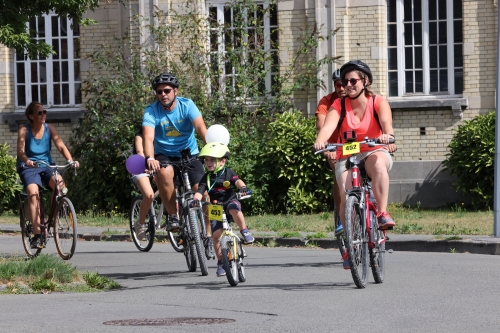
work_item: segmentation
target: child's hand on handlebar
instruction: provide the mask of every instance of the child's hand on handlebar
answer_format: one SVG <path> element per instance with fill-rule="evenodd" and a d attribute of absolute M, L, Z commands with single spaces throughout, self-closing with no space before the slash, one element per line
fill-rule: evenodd
<path fill-rule="evenodd" d="M 244 196 L 248 194 L 249 191 L 250 193 L 250 191 L 246 186 L 242 186 L 240 189 L 240 192 L 239 192 L 241 196 Z"/>

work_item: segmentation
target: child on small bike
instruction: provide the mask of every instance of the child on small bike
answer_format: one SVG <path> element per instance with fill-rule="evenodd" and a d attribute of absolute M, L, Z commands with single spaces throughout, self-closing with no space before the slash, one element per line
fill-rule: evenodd
<path fill-rule="evenodd" d="M 211 142 L 206 144 L 200 152 L 199 156 L 204 158 L 205 167 L 207 171 L 200 181 L 198 189 L 191 204 L 194 207 L 199 207 L 204 192 L 207 191 L 210 198 L 210 202 L 216 201 L 224 205 L 224 209 L 233 219 L 238 226 L 243 239 L 243 244 L 250 244 L 254 242 L 254 238 L 251 234 L 246 225 L 240 202 L 236 198 L 234 187 L 237 187 L 243 196 L 249 191 L 244 183 L 232 169 L 226 167 L 225 165 L 229 156 L 229 149 L 225 144 L 217 142 Z M 223 230 L 221 221 L 211 221 L 212 235 L 214 246 L 218 261 L 217 266 L 217 276 L 222 276 L 226 275 L 222 262 L 222 257 L 219 240 Z"/>

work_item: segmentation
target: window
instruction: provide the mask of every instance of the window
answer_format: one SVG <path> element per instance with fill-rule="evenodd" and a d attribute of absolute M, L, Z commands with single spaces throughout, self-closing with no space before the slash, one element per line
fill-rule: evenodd
<path fill-rule="evenodd" d="M 269 61 L 265 63 L 266 74 L 264 78 L 258 80 L 258 95 L 263 95 L 267 92 L 271 92 L 278 72 L 278 37 L 276 4 L 270 4 L 269 1 L 258 2 L 256 8 L 244 7 L 231 4 L 226 0 L 211 0 L 206 2 L 210 27 L 210 60 L 212 69 L 220 74 L 217 78 L 217 82 L 212 82 L 212 91 L 217 84 L 221 89 L 226 90 L 231 87 L 237 96 L 256 97 L 247 95 L 245 88 L 238 85 L 238 77 L 247 73 L 241 73 L 241 67 L 234 63 L 234 58 L 238 59 L 239 64 L 248 63 L 253 63 L 257 51 L 264 51 L 268 56 Z M 227 60 L 232 56 L 233 60 Z"/>
<path fill-rule="evenodd" d="M 463 91 L 463 59 L 462 4 L 462 0 L 387 0 L 388 42 L 388 68 L 389 96 L 430 95 L 460 95 Z"/>
<path fill-rule="evenodd" d="M 45 15 L 31 18 L 28 24 L 28 28 L 33 39 L 38 41 L 42 41 L 50 45 L 56 53 L 47 58 L 42 56 L 28 60 L 22 52 L 15 52 L 15 86 L 16 108 L 23 108 L 32 101 L 36 100 L 49 107 L 73 107 L 81 103 L 80 53 L 79 28 L 77 24 L 71 29 L 71 22 L 69 18 L 52 15 Z"/>

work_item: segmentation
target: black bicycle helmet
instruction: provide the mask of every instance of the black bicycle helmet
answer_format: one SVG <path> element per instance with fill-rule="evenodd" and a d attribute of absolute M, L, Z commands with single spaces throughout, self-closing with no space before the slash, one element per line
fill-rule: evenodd
<path fill-rule="evenodd" d="M 179 88 L 179 83 L 177 79 L 173 74 L 167 73 L 162 73 L 153 79 L 152 83 L 152 87 L 154 91 L 161 84 L 167 84 L 175 88 Z"/>
<path fill-rule="evenodd" d="M 341 80 L 340 69 L 336 69 L 333 73 L 332 75 L 332 79 L 334 82 L 338 80 Z"/>
<path fill-rule="evenodd" d="M 359 60 L 353 60 L 344 64 L 340 69 L 340 76 L 343 81 L 345 76 L 345 74 L 353 70 L 357 70 L 362 72 L 366 74 L 368 76 L 369 82 L 371 85 L 373 82 L 373 76 L 371 71 L 368 65 L 367 65 L 363 62 Z"/>

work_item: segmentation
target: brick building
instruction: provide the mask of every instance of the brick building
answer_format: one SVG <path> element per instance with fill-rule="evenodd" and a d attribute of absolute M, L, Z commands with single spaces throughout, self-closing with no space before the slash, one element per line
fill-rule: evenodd
<path fill-rule="evenodd" d="M 446 194 L 448 200 L 462 200 L 451 188 L 451 178 L 441 170 L 440 163 L 444 158 L 454 129 L 465 121 L 495 109 L 496 66 L 497 52 L 497 0 L 280 0 L 274 10 L 274 16 L 266 18 L 266 26 L 277 27 L 280 34 L 268 35 L 279 40 L 280 49 L 279 60 L 282 68 L 287 64 L 297 43 L 297 38 L 303 28 L 317 23 L 323 33 L 339 28 L 333 38 L 322 41 L 316 52 L 317 59 L 327 56 L 342 56 L 341 62 L 359 58 L 370 66 L 374 74 L 374 91 L 387 98 L 393 111 L 394 128 L 398 143 L 394 169 L 391 173 L 391 200 L 415 204 L 418 200 L 424 205 L 442 204 L 442 197 L 436 197 L 435 189 L 439 187 L 439 196 Z M 149 16 L 154 5 L 167 12 L 171 7 L 181 10 L 188 2 L 180 0 L 137 0 L 128 2 L 127 7 L 103 1 L 100 8 L 87 14 L 98 21 L 97 25 L 70 30 L 70 20 L 52 15 L 33 19 L 29 26 L 39 32 L 39 38 L 54 46 L 58 54 L 47 59 L 25 60 L 12 50 L 0 46 L 0 80 L 4 88 L 0 93 L 0 141 L 9 144 L 14 156 L 18 126 L 26 122 L 23 111 L 30 100 L 39 99 L 48 107 L 48 122 L 53 122 L 65 141 L 85 109 L 85 100 L 81 93 L 81 83 L 95 70 L 86 57 L 100 45 L 114 43 L 114 38 L 123 36 L 129 28 L 132 13 Z M 328 90 L 299 92 L 295 96 L 296 106 L 311 116 L 320 98 L 333 90 L 330 76 L 335 66 L 326 66 L 319 75 L 327 84 Z M 215 13 L 223 20 L 228 18 L 224 13 L 224 4 L 229 0 L 195 0 L 200 12 Z M 262 1 L 262 6 L 267 6 L 269 1 Z M 146 36 L 137 37 L 138 43 Z"/>

